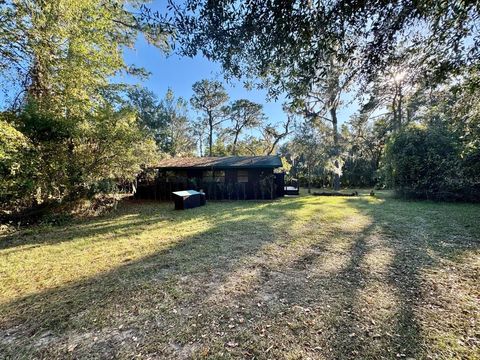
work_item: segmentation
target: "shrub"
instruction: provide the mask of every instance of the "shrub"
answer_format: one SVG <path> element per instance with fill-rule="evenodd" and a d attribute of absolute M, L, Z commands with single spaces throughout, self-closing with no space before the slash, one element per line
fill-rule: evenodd
<path fill-rule="evenodd" d="M 480 200 L 479 184 L 471 177 L 467 176 L 465 164 L 460 155 L 461 151 L 460 139 L 442 123 L 434 123 L 427 126 L 408 126 L 392 137 L 386 147 L 383 162 L 382 173 L 385 184 L 403 196 L 439 200 L 465 200 L 476 201 Z"/>

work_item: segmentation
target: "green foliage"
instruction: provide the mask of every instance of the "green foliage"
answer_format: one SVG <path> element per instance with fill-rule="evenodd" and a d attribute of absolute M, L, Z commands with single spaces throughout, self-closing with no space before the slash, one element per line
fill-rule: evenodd
<path fill-rule="evenodd" d="M 152 138 L 140 129 L 134 113 L 128 109 L 116 110 L 110 107 L 101 108 L 97 115 L 91 117 L 81 125 L 82 136 L 75 141 L 74 155 L 79 159 L 76 167 L 85 169 L 81 176 L 82 182 L 89 184 L 104 179 L 122 179 L 133 180 L 136 174 L 141 170 L 141 166 L 151 164 L 157 157 L 155 144 Z"/>
<path fill-rule="evenodd" d="M 160 150 L 173 156 L 192 156 L 195 152 L 196 148 L 196 144 L 193 140 L 193 126 L 190 122 L 188 114 L 188 104 L 186 100 L 180 97 L 176 99 L 173 92 L 170 88 L 159 104 L 162 116 L 166 125 L 165 129 L 163 142 Z"/>
<path fill-rule="evenodd" d="M 111 107 L 100 108 L 95 114 L 91 114 L 82 121 L 73 122 L 66 126 L 67 122 L 48 113 L 42 113 L 34 106 L 27 106 L 23 112 L 15 117 L 15 127 L 5 121 L 1 121 L 1 132 L 7 136 L 2 137 L 0 163 L 2 175 L 2 196 L 10 205 L 27 206 L 81 196 L 90 195 L 99 190 L 106 190 L 97 184 L 107 181 L 133 180 L 143 165 L 151 164 L 158 157 L 153 139 L 140 128 L 133 112 L 127 109 L 115 110 Z"/>
<path fill-rule="evenodd" d="M 349 188 L 359 188 L 374 187 L 377 183 L 377 169 L 374 163 L 369 159 L 362 157 L 357 158 L 355 157 L 348 157 L 345 162 L 343 167 L 342 180 L 342 185 Z"/>
<path fill-rule="evenodd" d="M 20 154 L 28 148 L 29 144 L 28 140 L 24 135 L 3 119 L 0 119 L 0 159 L 2 167 L 2 179 L 6 175 L 15 175 L 21 165 Z"/>
<path fill-rule="evenodd" d="M 236 154 L 240 156 L 247 156 L 264 155 L 268 150 L 270 143 L 264 139 L 250 135 L 245 137 L 244 139 L 238 141 L 235 150 Z"/>
<path fill-rule="evenodd" d="M 226 110 L 232 124 L 228 131 L 233 138 L 232 145 L 232 155 L 238 155 L 237 145 L 241 134 L 245 130 L 260 126 L 264 120 L 265 116 L 263 113 L 263 106 L 245 99 L 240 99 L 232 103 Z"/>
<path fill-rule="evenodd" d="M 289 174 L 292 168 L 292 166 L 284 156 L 281 157 L 282 166 L 279 171 L 284 173 Z M 277 172 L 277 169 L 273 170 L 276 172 Z"/>
<path fill-rule="evenodd" d="M 133 46 L 139 33 L 143 33 L 147 40 L 162 49 L 167 50 L 171 29 L 162 19 L 145 8 L 142 1 L 130 3 L 120 0 L 60 0 L 46 1 L 26 0 L 0 3 L 0 82 L 8 85 L 8 105 L 15 111 L 2 114 L 1 124 L 0 161 L 2 207 L 20 208 L 113 190 L 114 182 L 133 180 L 143 165 L 149 165 L 157 156 L 155 143 L 131 110 L 120 101 L 123 84 L 112 84 L 112 78 L 122 72 L 145 76 L 145 71 L 127 65 L 123 59 L 124 46 Z"/>
<path fill-rule="evenodd" d="M 141 126 L 149 131 L 154 138 L 159 148 L 162 148 L 167 126 L 167 119 L 162 110 L 157 97 L 153 92 L 146 88 L 140 87 L 136 87 L 129 90 L 127 103 L 136 111 L 136 115 Z"/>
<path fill-rule="evenodd" d="M 448 182 L 435 187 L 432 191 L 454 192 L 477 186 L 480 170 L 479 95 L 478 66 L 480 56 L 479 29 L 476 25 L 480 15 L 478 4 L 470 1 L 450 2 L 440 1 L 383 3 L 379 2 L 340 2 L 269 1 L 253 0 L 239 6 L 237 1 L 227 0 L 220 3 L 204 0 L 187 0 L 183 6 L 174 6 L 182 52 L 190 56 L 201 52 L 208 58 L 219 62 L 228 76 L 245 78 L 268 90 L 272 97 L 286 93 L 296 111 L 315 126 L 322 122 L 330 122 L 333 144 L 326 149 L 329 161 L 322 169 L 334 174 L 334 188 L 340 187 L 339 176 L 348 185 L 372 185 L 378 178 L 377 173 L 386 142 L 410 125 L 423 125 L 428 129 L 429 139 L 437 139 L 452 152 L 452 169 L 461 180 L 450 177 Z M 364 102 L 358 118 L 352 121 L 350 130 L 342 134 L 338 130 L 337 110 L 342 106 L 342 94 L 353 88 L 359 89 Z M 287 154 L 305 164 L 309 154 L 301 140 L 295 139 L 291 142 L 305 148 L 297 154 L 287 148 Z M 416 171 L 417 181 L 426 185 L 432 178 L 440 175 L 423 171 Z M 305 178 L 317 176 L 311 172 L 294 165 L 292 169 Z M 426 151 L 413 137 L 402 144 L 407 147 L 409 140 L 414 142 L 412 151 Z M 393 152 L 383 158 L 384 170 L 390 166 L 389 161 L 396 161 Z M 433 152 L 427 162 L 431 161 L 432 170 L 440 167 Z M 274 132 L 266 126 L 264 130 L 266 143 Z M 394 186 L 408 186 L 401 181 Z M 392 167 L 401 166 L 395 162 Z M 439 128 L 439 120 L 444 129 Z"/>
<path fill-rule="evenodd" d="M 141 31 L 151 42 L 164 49 L 172 30 L 160 19 L 155 27 L 150 26 L 147 14 L 142 9 L 142 1 L 131 3 L 121 0 L 60 0 L 44 1 L 28 0 L 26 1 L 3 2 L 0 6 L 0 13 L 2 21 L 0 25 L 0 37 L 2 41 L 0 47 L 0 78 L 6 83 L 17 85 L 20 97 L 12 95 L 13 99 L 21 100 L 24 95 L 32 97 L 44 108 L 59 114 L 65 112 L 77 115 L 84 113 L 103 100 L 102 92 L 108 89 L 111 77 L 122 71 L 131 71 L 122 58 L 124 46 L 133 46 L 138 35 Z M 22 104 L 18 101 L 13 106 Z"/>
<path fill-rule="evenodd" d="M 254 183 L 254 186 L 258 186 L 261 194 L 261 198 L 264 199 L 271 199 L 275 198 L 275 175 L 265 175 L 260 178 L 258 185 Z"/>
<path fill-rule="evenodd" d="M 30 172 L 29 161 L 30 150 L 32 145 L 28 138 L 26 137 L 5 120 L 0 117 L 0 202 L 16 202 L 18 195 L 26 191 L 31 190 L 31 181 L 28 176 Z"/>
<path fill-rule="evenodd" d="M 473 67 L 464 73 L 464 81 L 453 86 L 451 91 L 455 96 L 456 101 L 452 103 L 451 101 L 445 104 L 445 110 L 452 119 L 456 119 L 451 123 L 451 129 L 461 138 L 461 157 L 463 161 L 466 175 L 480 182 L 480 104 L 479 100 L 480 96 L 480 69 Z"/>
<path fill-rule="evenodd" d="M 141 126 L 145 128 L 154 138 L 160 152 L 173 156 L 189 156 L 193 155 L 196 149 L 196 143 L 194 140 L 194 131 L 188 115 L 188 104 L 186 100 L 180 97 L 176 98 L 172 90 L 169 88 L 163 99 L 159 100 L 155 94 L 146 88 L 134 88 L 128 92 L 128 103 L 136 110 L 138 119 Z"/>
<path fill-rule="evenodd" d="M 463 68 L 461 77 L 448 79 L 440 85 L 417 83 L 414 96 L 406 99 L 404 106 L 407 110 L 410 125 L 390 133 L 386 130 L 384 138 L 388 143 L 382 163 L 382 180 L 384 185 L 397 189 L 402 194 L 426 198 L 447 199 L 479 200 L 480 177 L 479 166 L 480 153 L 478 124 L 480 109 L 478 105 L 478 68 Z"/>
<path fill-rule="evenodd" d="M 407 127 L 391 138 L 385 149 L 384 166 L 383 170 L 386 184 L 394 188 L 403 195 L 431 199 L 437 199 L 442 200 L 447 199 L 480 200 L 480 184 L 465 174 L 464 163 L 460 156 L 460 139 L 448 130 L 445 124 L 439 122 L 425 126 L 411 126 Z"/>
<path fill-rule="evenodd" d="M 348 67 L 366 77 L 381 71 L 396 55 L 396 49 L 403 43 L 408 43 L 410 52 L 422 46 L 428 50 L 420 61 L 430 63 L 431 72 L 447 72 L 462 64 L 475 62 L 480 58 L 479 43 L 479 29 L 475 25 L 479 17 L 478 3 L 468 1 L 451 2 L 447 1 L 397 2 L 388 5 L 384 2 L 366 1 L 347 3 L 340 1 L 325 2 L 253 0 L 239 6 L 238 1 L 230 0 L 219 2 L 204 0 L 188 0 L 183 8 L 177 7 L 176 21 L 184 54 L 191 56 L 201 52 L 208 58 L 219 62 L 228 75 L 258 79 L 275 95 L 287 89 L 294 88 L 296 92 L 306 93 L 329 66 L 329 54 L 335 54 L 346 62 Z"/>
<path fill-rule="evenodd" d="M 192 89 L 194 93 L 190 101 L 193 108 L 202 113 L 203 118 L 202 119 L 203 126 L 208 127 L 208 152 L 209 156 L 213 156 L 213 142 L 214 132 L 221 123 L 226 120 L 225 116 L 225 109 L 222 105 L 228 101 L 228 96 L 222 84 L 218 81 L 208 80 L 204 79 L 193 84 Z"/>
<path fill-rule="evenodd" d="M 366 187 L 372 187 L 378 184 L 378 173 L 379 165 L 385 143 L 388 138 L 388 125 L 384 117 L 377 118 L 373 123 L 363 113 L 358 116 L 354 116 L 350 121 L 349 126 L 345 126 L 342 134 L 346 141 L 346 148 L 345 161 L 342 176 L 342 184 L 347 187 L 359 188 Z"/>
<path fill-rule="evenodd" d="M 212 150 L 211 155 L 214 156 L 227 156 L 231 155 L 231 152 L 232 148 L 228 143 L 223 136 L 217 136 L 216 140 L 215 141 L 212 146 Z"/>
<path fill-rule="evenodd" d="M 69 214 L 61 213 L 49 213 L 42 217 L 40 223 L 39 221 L 39 225 L 46 227 L 50 225 L 51 226 L 64 226 L 68 224 L 72 221 L 73 217 Z"/>
<path fill-rule="evenodd" d="M 213 113 L 221 111 L 221 106 L 228 100 L 228 96 L 222 84 L 218 81 L 208 80 L 204 79 L 193 84 L 192 89 L 194 93 L 190 101 L 193 107 L 198 110 L 203 111 L 208 114 Z"/>
<path fill-rule="evenodd" d="M 302 186 L 306 186 L 309 190 L 313 186 L 320 186 L 324 179 L 331 176 L 331 170 L 329 167 L 330 156 L 328 152 L 331 147 L 328 142 L 330 138 L 321 128 L 312 126 L 309 122 L 305 122 L 296 127 L 293 139 L 281 147 L 280 152 L 291 165 L 289 177 L 294 178 L 299 180 Z"/>

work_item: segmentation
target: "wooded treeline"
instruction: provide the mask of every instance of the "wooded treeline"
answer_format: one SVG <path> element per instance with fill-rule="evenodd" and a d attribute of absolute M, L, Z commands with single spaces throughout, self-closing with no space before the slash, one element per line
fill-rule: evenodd
<path fill-rule="evenodd" d="M 479 200 L 480 180 L 480 138 L 478 69 L 470 69 L 466 72 L 437 84 L 431 85 L 408 78 L 403 72 L 396 78 L 386 78 L 385 83 L 374 83 L 363 106 L 339 130 L 339 157 L 341 165 L 341 184 L 346 187 L 366 187 L 395 188 L 401 195 L 430 199 Z M 332 174 L 336 169 L 333 165 L 334 144 L 331 135 L 332 129 L 324 123 L 312 125 L 308 120 L 296 129 L 292 139 L 281 147 L 280 153 L 292 163 L 291 176 L 298 177 L 305 186 L 321 187 L 333 185 Z M 402 94 L 402 102 L 398 103 L 398 92 Z"/>
<path fill-rule="evenodd" d="M 153 161 L 157 156 L 154 138 L 142 126 L 134 109 L 126 104 L 124 98 L 126 86 L 112 81 L 113 77 L 123 73 L 144 76 L 146 71 L 126 65 L 123 59 L 123 47 L 133 47 L 139 33 L 143 34 L 149 42 L 163 51 L 168 51 L 172 29 L 159 14 L 154 14 L 141 4 L 133 8 L 124 1 L 73 0 L 65 1 L 42 1 L 28 0 L 3 2 L 0 6 L 0 78 L 4 92 L 4 110 L 0 115 L 0 201 L 3 209 L 13 210 L 88 196 L 98 192 L 109 192 L 118 180 L 131 179 L 138 173 L 141 165 Z"/>
<path fill-rule="evenodd" d="M 0 114 L 0 201 L 3 209 L 18 209 L 110 192 L 119 184 L 134 179 L 137 173 L 163 156 L 272 154 L 278 151 L 290 161 L 290 175 L 314 186 L 376 186 L 394 188 L 403 194 L 426 198 L 478 200 L 480 191 L 480 108 L 479 101 L 480 13 L 478 3 L 468 1 L 446 2 L 441 1 L 405 2 L 283 1 L 215 2 L 203 0 L 170 1 L 165 15 L 153 11 L 141 1 L 133 3 L 119 0 L 25 0 L 0 3 L 0 79 L 3 91 L 3 110 Z M 222 84 L 214 80 L 202 80 L 193 84 L 192 99 L 178 98 L 170 89 L 161 100 L 148 89 L 129 86 L 116 80 L 123 74 L 146 78 L 148 71 L 125 63 L 122 49 L 134 46 L 139 34 L 162 52 L 175 51 L 184 56 L 202 55 L 221 64 L 227 78 L 240 78 L 250 86 L 266 89 L 271 97 L 286 95 L 286 121 L 280 125 L 265 117 L 261 105 L 245 99 L 230 99 Z M 343 109 L 351 104 L 354 98 L 362 105 L 351 119 L 340 118 Z"/>
<path fill-rule="evenodd" d="M 269 1 L 255 0 L 241 3 L 231 0 L 219 3 L 202 0 L 188 0 L 181 2 L 170 0 L 170 6 L 174 13 L 182 52 L 190 57 L 199 53 L 221 63 L 227 77 L 249 78 L 254 86 L 267 89 L 272 97 L 287 93 L 289 111 L 300 117 L 294 135 L 280 150 L 292 165 L 291 173 L 305 184 L 338 188 L 342 186 L 375 186 L 393 188 L 404 195 L 433 199 L 480 200 L 480 123 L 479 119 L 480 9 L 478 2 L 468 1 L 376 2 L 324 1 Z M 359 111 L 349 119 L 339 119 L 343 109 L 354 101 L 360 101 Z"/>
<path fill-rule="evenodd" d="M 0 203 L 3 210 L 12 211 L 84 198 L 119 190 L 117 185 L 131 182 L 141 170 L 166 156 L 245 154 L 268 154 L 274 152 L 279 141 L 289 132 L 287 122 L 285 131 L 279 130 L 265 118 L 261 106 L 246 99 L 230 100 L 222 84 L 212 80 L 203 80 L 193 84 L 194 95 L 190 101 L 177 97 L 171 89 L 160 99 L 150 90 L 117 81 L 125 74 L 138 77 L 140 81 L 148 76 L 147 70 L 124 63 L 123 48 L 134 47 L 139 35 L 162 52 L 171 52 L 176 30 L 167 15 L 153 12 L 141 2 L 131 4 L 125 1 L 109 0 L 29 0 L 4 2 L 0 4 L 0 79 L 3 91 L 3 109 L 0 113 Z M 191 114 L 196 112 L 198 120 Z"/>

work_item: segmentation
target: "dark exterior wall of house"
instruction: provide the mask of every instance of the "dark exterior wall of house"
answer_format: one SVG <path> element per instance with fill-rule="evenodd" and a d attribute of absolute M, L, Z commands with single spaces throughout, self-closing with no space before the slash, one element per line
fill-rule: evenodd
<path fill-rule="evenodd" d="M 235 169 L 229 169 L 225 170 L 225 181 L 226 183 L 231 182 L 237 182 L 237 170 Z"/>
<path fill-rule="evenodd" d="M 201 170 L 194 169 L 191 169 L 187 170 L 187 177 L 190 178 L 197 178 L 201 179 L 203 176 L 203 171 Z"/>
<path fill-rule="evenodd" d="M 143 182 L 139 180 L 135 196 L 138 198 L 160 200 L 172 200 L 172 191 L 186 190 L 190 189 L 197 190 L 203 190 L 206 194 L 207 199 L 214 200 L 272 199 L 283 195 L 283 176 L 279 177 L 274 173 L 272 168 L 254 169 L 242 169 L 248 171 L 248 182 L 238 182 L 239 169 L 225 169 L 225 177 L 223 182 L 204 181 L 203 170 L 194 169 L 170 170 L 167 172 L 160 170 L 159 175 L 154 181 Z M 181 176 L 165 178 L 166 173 L 170 175 L 180 174 Z M 269 179 L 262 181 L 266 177 Z"/>
<path fill-rule="evenodd" d="M 276 173 L 275 176 L 276 192 L 276 196 L 279 197 L 283 197 L 285 194 L 285 173 Z"/>

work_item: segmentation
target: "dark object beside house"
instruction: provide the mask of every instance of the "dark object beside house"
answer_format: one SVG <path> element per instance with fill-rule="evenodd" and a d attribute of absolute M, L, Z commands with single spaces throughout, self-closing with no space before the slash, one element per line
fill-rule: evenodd
<path fill-rule="evenodd" d="M 273 199 L 284 195 L 284 173 L 274 173 L 274 169 L 282 167 L 281 159 L 277 156 L 230 156 L 224 157 L 172 158 L 163 160 L 156 166 L 145 170 L 138 178 L 135 196 L 143 199 L 172 200 L 172 192 L 190 189 L 197 190 L 203 190 L 207 200 L 236 200 L 259 199 Z"/>
<path fill-rule="evenodd" d="M 205 194 L 194 190 L 184 190 L 182 191 L 173 192 L 174 201 L 175 205 L 175 210 L 181 210 L 198 207 L 206 204 L 205 198 Z"/>
<path fill-rule="evenodd" d="M 206 205 L 206 195 L 201 189 L 200 191 L 200 205 L 202 206 Z"/>
<path fill-rule="evenodd" d="M 284 190 L 285 195 L 299 195 L 299 191 L 298 180 L 294 179 L 292 179 L 289 183 L 285 185 Z"/>

